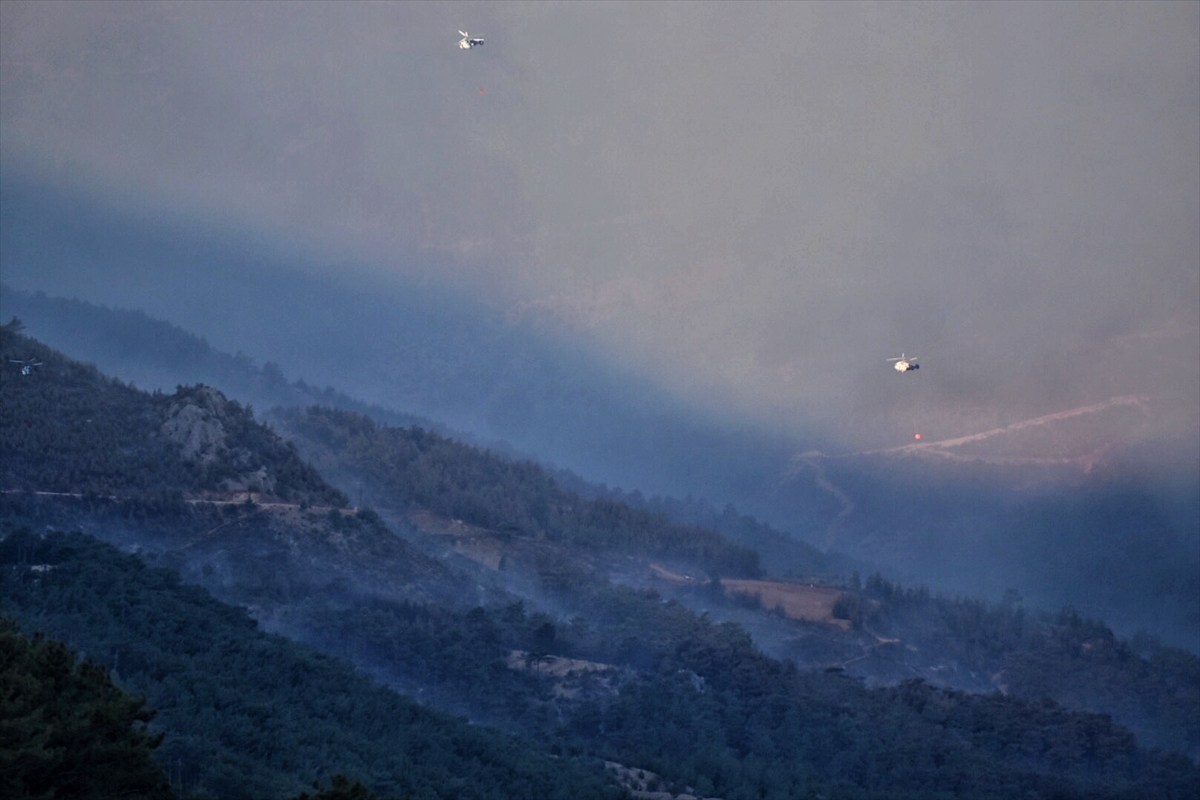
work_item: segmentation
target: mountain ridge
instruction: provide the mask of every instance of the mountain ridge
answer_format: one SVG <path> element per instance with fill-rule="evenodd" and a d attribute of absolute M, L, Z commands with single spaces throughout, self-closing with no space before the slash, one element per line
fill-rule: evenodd
<path fill-rule="evenodd" d="M 827 551 L 827 572 L 868 574 L 877 571 L 906 584 L 927 584 L 943 592 L 979 594 L 996 601 L 1013 589 L 1034 605 L 1053 611 L 1067 604 L 1110 621 L 1126 637 L 1145 631 L 1200 654 L 1200 614 L 1194 606 L 1200 558 L 1200 476 L 1188 477 L 1186 442 L 1144 438 L 1111 451 L 1089 472 L 1074 464 L 1015 465 L 994 463 L 997 453 L 967 451 L 1021 437 L 1034 437 L 1013 452 L 1022 459 L 1030 452 L 1054 459 L 1080 459 L 1068 445 L 1095 424 L 1116 425 L 1115 413 L 1143 425 L 1137 404 L 1124 403 L 1055 420 L 1042 417 L 993 429 L 1010 432 L 947 450 L 968 459 L 951 461 L 905 450 L 885 455 L 797 456 L 785 448 L 763 459 L 701 436 L 689 463 L 759 476 L 743 483 L 733 516 L 717 491 L 683 501 L 590 483 L 571 471 L 555 467 L 560 482 L 587 496 L 612 496 L 752 541 L 776 562 L 785 563 L 797 546 L 778 539 L 768 528 Z M 534 458 L 533 453 L 490 438 L 476 437 L 437 421 L 355 400 L 329 387 L 317 390 L 302 380 L 288 380 L 275 362 L 258 367 L 248 355 L 223 355 L 197 337 L 137 312 L 114 312 L 79 301 L 62 301 L 5 288 L 0 294 L 0 307 L 36 312 L 40 327 L 92 348 L 91 354 L 125 370 L 125 377 L 158 375 L 164 390 L 205 377 L 255 407 L 328 405 L 363 414 L 393 426 L 418 426 L 516 458 Z M 1146 512 L 1137 536 L 1117 525 L 1105 494 L 1123 497 Z M 159 369 L 137 365 L 170 363 L 175 353 L 194 353 L 180 359 L 168 381 Z M 1149 469 L 1169 452 L 1180 456 L 1180 470 Z M 765 497 L 773 511 L 757 519 L 745 513 L 760 508 Z M 691 467 L 696 488 L 713 486 Z M 352 482 L 341 484 L 343 492 L 355 496 L 360 488 Z"/>
<path fill-rule="evenodd" d="M 461 695 L 479 707 L 460 710 L 508 725 L 534 725 L 541 713 L 574 717 L 590 702 L 611 703 L 595 686 L 577 699 L 562 695 L 536 670 L 518 677 L 506 664 L 513 651 L 632 667 L 645 676 L 672 663 L 690 637 L 725 637 L 725 625 L 745 626 L 745 658 L 762 659 L 752 648 L 766 647 L 785 663 L 852 669 L 892 681 L 913 675 L 986 689 L 994 684 L 969 677 L 969 670 L 995 671 L 1018 656 L 1044 665 L 1011 672 L 1036 693 L 1044 670 L 1055 663 L 1043 644 L 1045 623 L 978 603 L 952 603 L 892 587 L 874 578 L 865 585 L 837 584 L 825 617 L 812 621 L 775 612 L 766 587 L 724 582 L 693 556 L 658 564 L 702 577 L 674 586 L 654 579 L 658 550 L 629 550 L 621 525 L 658 526 L 671 537 L 689 533 L 643 511 L 561 495 L 547 506 L 541 495 L 558 490 L 538 466 L 511 462 L 417 429 L 392 432 L 350 412 L 293 412 L 346 430 L 392 469 L 410 470 L 416 488 L 435 478 L 432 510 L 443 534 L 397 518 L 414 496 L 394 490 L 391 510 L 305 509 L 301 485 L 339 499 L 297 469 L 280 471 L 271 493 L 219 484 L 260 462 L 241 454 L 244 445 L 276 436 L 264 427 L 214 453 L 216 460 L 201 470 L 203 447 L 184 460 L 184 443 L 162 435 L 163 420 L 188 397 L 199 404 L 217 402 L 212 390 L 180 387 L 175 398 L 136 392 L 46 349 L 37 351 L 48 369 L 30 381 L 9 372 L 4 379 L 4 475 L 28 460 L 34 442 L 26 432 L 61 430 L 82 435 L 79 461 L 86 462 L 92 427 L 73 423 L 78 405 L 60 401 L 58 420 L 22 411 L 38 405 L 21 401 L 87 376 L 98 390 L 122 395 L 159 415 L 121 413 L 122 421 L 139 420 L 145 437 L 171 447 L 159 475 L 180 475 L 192 497 L 138 484 L 135 498 L 102 497 L 96 474 L 125 479 L 121 470 L 79 472 L 68 447 L 39 468 L 49 475 L 55 462 L 94 483 L 76 498 L 7 493 L 2 499 L 5 516 L 43 526 L 89 528 L 251 609 L 269 626 L 358 661 L 380 679 L 449 702 L 468 685 L 451 681 L 441 689 L 435 675 L 460 672 L 473 646 L 494 653 L 473 685 L 483 688 L 497 681 L 532 703 L 516 718 L 479 689 Z M 612 518 L 581 539 L 543 514 L 561 504 L 591 510 L 579 520 Z M 1099 687 L 1100 654 L 1114 652 L 1133 665 L 1148 663 L 1132 650 L 1106 647 L 1083 659 L 1076 671 L 1081 685 Z M 1092 627 L 1067 620 L 1058 625 L 1077 649 L 1098 637 Z M 998 649 L 976 652 L 966 643 L 990 626 Z M 390 452 L 408 438 L 426 443 L 405 461 Z M 267 451 L 295 463 L 297 452 L 276 439 Z M 426 655 L 396 650 L 396 641 L 425 642 Z M 475 507 L 465 515 L 487 527 L 460 528 L 456 509 Z M 461 630 L 461 645 L 429 634 L 436 629 Z M 5 346 L 35 347 L 6 327 Z M 718 541 L 696 532 L 697 554 Z M 1170 734 L 1183 748 L 1200 733 Z M 228 402 L 228 416 L 246 420 L 248 412 Z M 962 678 L 938 671 L 959 661 Z M 1110 702 L 1102 692 L 1077 703 Z M 703 674 L 688 656 L 679 667 Z M 491 548 L 496 557 L 478 558 L 478 546 Z M 295 494 L 291 503 L 275 501 L 284 490 Z M 697 622 L 697 613 L 710 614 L 715 623 Z M 1131 672 L 1117 681 L 1146 681 Z M 136 456 L 137 442 L 122 446 Z M 527 483 L 539 491 L 516 490 Z"/>

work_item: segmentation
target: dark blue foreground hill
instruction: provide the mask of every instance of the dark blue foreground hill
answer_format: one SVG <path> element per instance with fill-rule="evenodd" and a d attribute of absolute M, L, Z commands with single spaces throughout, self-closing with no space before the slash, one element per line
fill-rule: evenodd
<path fill-rule="evenodd" d="M 58 638 L 111 669 L 122 686 L 145 696 L 156 715 L 152 728 L 166 735 L 156 754 L 188 797 L 259 800 L 293 797 L 316 781 L 343 772 L 364 781 L 383 797 L 448 798 L 609 798 L 621 795 L 607 784 L 599 764 L 547 756 L 513 738 L 422 707 L 377 684 L 347 664 L 261 630 L 243 611 L 215 600 L 200 588 L 183 585 L 171 571 L 144 566 L 139 560 L 82 534 L 51 534 L 42 539 L 26 530 L 11 532 L 0 542 L 0 601 L 27 629 Z"/>
<path fill-rule="evenodd" d="M 144 701 L 115 687 L 105 669 L 90 661 L 79 662 L 63 643 L 39 636 L 25 637 L 11 618 L 0 617 L 0 724 L 0 796 L 8 798 L 31 797 L 85 797 L 100 800 L 137 797 L 147 800 L 171 800 L 166 773 L 150 756 L 162 737 L 147 733 L 146 724 L 154 714 L 144 709 Z"/>

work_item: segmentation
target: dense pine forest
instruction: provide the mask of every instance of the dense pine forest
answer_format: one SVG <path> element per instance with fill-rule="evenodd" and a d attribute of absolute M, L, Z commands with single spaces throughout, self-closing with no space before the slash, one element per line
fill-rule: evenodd
<path fill-rule="evenodd" d="M 283 411 L 272 417 L 289 444 L 245 408 L 206 386 L 181 387 L 173 394 L 140 392 L 30 340 L 10 323 L 0 334 L 0 357 L 43 361 L 33 376 L 6 369 L 0 384 L 1 601 L 25 635 L 59 638 L 145 704 L 130 706 L 176 796 L 292 798 L 309 791 L 373 792 L 380 797 L 619 797 L 618 769 L 605 773 L 604 761 L 654 774 L 653 790 L 722 798 L 1071 797 L 1191 797 L 1200 787 L 1194 760 L 1197 658 L 1148 642 L 1121 643 L 1100 623 L 1067 613 L 1054 617 L 901 587 L 877 577 L 836 585 L 838 625 L 794 619 L 723 591 L 722 581 L 760 577 L 766 570 L 754 550 L 715 531 L 604 496 L 567 489 L 542 469 L 417 428 L 393 428 L 356 413 L 318 409 Z M 787 654 L 761 637 L 766 630 L 787 631 L 794 648 L 820 637 L 828 648 L 861 649 L 899 669 L 892 680 L 878 680 L 846 666 L 813 669 L 813 653 Z M 982 676 L 974 693 L 935 679 L 946 662 Z M 644 575 L 658 563 L 689 574 L 686 584 L 652 585 Z M 355 486 L 380 509 L 349 507 Z"/>
<path fill-rule="evenodd" d="M 543 468 L 530 462 L 515 461 L 419 428 L 380 426 L 364 414 L 313 407 L 305 411 L 294 409 L 278 414 L 280 426 L 308 443 L 317 463 L 331 460 L 366 480 L 377 495 L 396 507 L 417 506 L 485 528 L 500 529 L 513 535 L 560 541 L 585 549 L 627 551 L 694 562 L 711 571 L 736 576 L 756 576 L 762 573 L 755 551 L 731 543 L 716 532 L 696 526 L 673 523 L 667 517 L 608 498 L 588 498 L 561 488 Z"/>
<path fill-rule="evenodd" d="M 12 618 L 0 617 L 0 743 L 0 791 L 6 797 L 87 797 L 99 800 L 132 796 L 161 799 L 172 797 L 164 770 L 150 756 L 163 737 L 148 733 L 147 726 L 155 714 L 145 709 L 145 700 L 134 696 L 115 685 L 106 670 L 90 660 L 80 662 L 62 642 L 46 639 L 41 633 L 25 638 Z"/>
<path fill-rule="evenodd" d="M 39 343 L 19 335 L 19 325 L 8 324 L 0 335 L 0 351 L 5 355 L 4 390 L 0 419 L 5 445 L 0 457 L 0 478 L 8 490 L 146 497 L 176 496 L 250 486 L 262 469 L 272 476 L 268 485 L 254 484 L 252 488 L 274 494 L 282 500 L 344 506 L 347 498 L 331 488 L 284 443 L 255 420 L 252 411 L 204 386 L 181 387 L 173 394 L 147 393 L 100 374 L 95 367 L 66 359 Z M 41 361 L 33 374 L 22 376 L 12 359 Z"/>
<path fill-rule="evenodd" d="M 777 655 L 820 666 L 852 662 L 851 670 L 865 676 L 886 675 L 893 681 L 921 676 L 937 683 L 980 691 L 1003 690 L 1028 699 L 1052 697 L 1073 706 L 1109 714 L 1131 726 L 1147 743 L 1200 755 L 1200 659 L 1142 636 L 1136 649 L 1116 639 L 1110 629 L 1069 609 L 1053 614 L 1026 610 L 1016 597 L 1001 605 L 974 599 L 935 596 L 923 589 L 906 589 L 875 575 L 860 587 L 850 578 L 834 613 L 863 634 L 852 642 L 829 648 L 826 632 L 776 618 L 755 621 L 767 640 L 790 642 L 773 648 Z M 542 538 L 578 546 L 568 558 L 561 551 L 539 550 L 532 569 L 540 586 L 552 591 L 566 587 L 578 595 L 595 580 L 586 570 L 570 567 L 598 549 L 589 538 L 572 532 L 600 529 L 601 550 L 632 551 L 691 564 L 710 576 L 759 575 L 763 568 L 710 529 L 672 523 L 664 512 L 636 508 L 617 497 L 566 490 L 539 465 L 517 462 L 419 429 L 382 426 L 353 412 L 312 408 L 278 413 L 275 421 L 300 444 L 300 450 L 334 469 L 351 471 L 355 482 L 395 508 L 425 507 L 496 531 L 502 539 Z M 745 614 L 722 613 L 746 605 L 742 600 L 725 599 L 701 585 L 676 597 L 720 617 L 745 620 Z M 762 526 L 727 512 L 726 521 L 762 543 L 774 541 Z M 828 566 L 797 548 L 791 548 L 787 569 Z M 658 499 L 644 505 L 670 508 L 671 503 Z M 824 659 L 813 652 L 829 651 Z"/>
<path fill-rule="evenodd" d="M 862 597 L 879 605 L 862 610 L 863 624 L 884 636 L 902 637 L 904 641 L 941 654 L 946 661 L 994 678 L 1008 694 L 1030 698 L 1052 697 L 1070 707 L 1102 711 L 1135 730 L 1143 743 L 1200 756 L 1200 658 L 1143 635 L 1130 641 L 1119 640 L 1103 622 L 1085 617 L 1069 607 L 1053 614 L 1026 611 L 1014 597 L 1008 603 L 990 604 L 975 599 L 938 597 L 922 589 L 907 589 L 874 575 L 867 582 Z"/>
<path fill-rule="evenodd" d="M 120 684 L 144 696 L 155 713 L 151 727 L 163 737 L 154 753 L 170 772 L 175 790 L 186 797 L 261 798 L 295 796 L 316 780 L 351 772 L 388 797 L 436 798 L 543 797 L 550 798 L 615 797 L 597 764 L 553 760 L 516 740 L 424 708 L 380 686 L 345 663 L 260 630 L 243 610 L 218 602 L 201 589 L 182 584 L 171 571 L 152 568 L 88 536 L 65 534 L 37 537 L 26 531 L 11 531 L 0 544 L 4 606 L 22 621 L 22 626 L 69 642 L 75 649 L 108 666 Z"/>
<path fill-rule="evenodd" d="M 421 797 L 607 796 L 594 761 L 602 753 L 685 782 L 705 794 L 733 797 L 801 797 L 828 790 L 847 797 L 923 797 L 933 788 L 950 796 L 1014 797 L 1030 791 L 1066 797 L 1184 797 L 1197 776 L 1186 758 L 1150 755 L 1105 717 L 1070 712 L 1052 703 L 1026 703 L 997 695 L 974 696 L 910 682 L 885 690 L 869 690 L 853 679 L 824 673 L 806 674 L 761 655 L 737 626 L 708 624 L 677 608 L 658 612 L 675 620 L 676 641 L 642 642 L 638 653 L 608 653 L 625 672 L 577 706 L 568 725 L 550 715 L 522 720 L 550 740 L 554 764 L 528 745 L 417 707 L 336 660 L 259 631 L 246 614 L 90 538 L 59 533 L 42 538 L 21 530 L 9 532 L 0 546 L 5 605 L 22 620 L 109 665 L 120 682 L 145 696 L 165 737 L 155 754 L 175 770 L 176 787 L 220 797 L 285 796 L 309 780 L 344 772 L 361 777 L 379 793 Z M 384 640 L 426 654 L 448 648 L 397 635 L 423 628 L 457 644 L 458 656 L 439 664 L 445 680 L 463 684 L 483 678 L 478 694 L 534 709 L 545 681 L 485 677 L 503 662 L 499 642 L 519 634 L 526 642 L 591 655 L 586 629 L 564 634 L 518 608 L 471 612 L 460 621 L 401 606 L 363 611 L 385 630 L 388 618 L 398 620 Z M 505 670 L 519 676 L 538 675 L 536 665 L 524 671 Z M 498 775 L 478 764 L 504 763 Z"/>

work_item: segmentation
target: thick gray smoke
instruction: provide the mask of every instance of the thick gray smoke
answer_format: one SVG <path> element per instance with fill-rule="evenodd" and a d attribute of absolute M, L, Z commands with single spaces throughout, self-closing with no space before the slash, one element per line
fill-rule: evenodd
<path fill-rule="evenodd" d="M 1200 398 L 1200 7 L 1193 3 L 485 3 L 481 4 L 31 3 L 2 3 L 1 154 L 4 173 L 74 187 L 137 213 L 164 212 L 220 233 L 230 227 L 292 249 L 338 282 L 351 270 L 463 291 L 518 325 L 533 325 L 576 347 L 638 373 L 707 412 L 792 434 L 817 424 L 845 440 L 847 449 L 903 443 L 917 433 L 954 437 L 1131 394 L 1149 396 L 1155 432 L 1195 436 Z M 51 276 L 26 263 L 4 263 L 5 280 L 15 286 L 69 295 L 105 281 L 83 262 Z M 897 377 L 884 360 L 902 350 L 924 358 L 920 374 Z M 145 305 L 134 287 L 109 285 L 102 302 Z M 183 288 L 149 310 L 171 319 L 190 299 Z M 1090 450 L 1129 432 L 1118 426 L 1070 446 Z M 464 52 L 456 47 L 459 29 L 486 37 L 486 46 Z"/>

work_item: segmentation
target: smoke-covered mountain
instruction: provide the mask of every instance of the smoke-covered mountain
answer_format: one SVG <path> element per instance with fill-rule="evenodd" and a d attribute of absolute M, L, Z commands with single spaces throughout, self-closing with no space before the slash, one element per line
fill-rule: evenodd
<path fill-rule="evenodd" d="M 523 797 L 615 799 L 621 795 L 597 759 L 555 757 L 528 743 L 424 707 L 381 686 L 348 663 L 261 630 L 245 612 L 181 582 L 172 570 L 151 567 L 90 536 L 54 532 L 41 536 L 5 525 L 0 543 L 1 595 L 6 614 L 16 614 L 29 631 L 67 641 L 94 666 L 101 662 L 121 685 L 148 700 L 151 736 L 162 775 L 173 791 L 156 794 L 115 780 L 129 772 L 131 746 L 114 743 L 110 719 L 84 705 L 79 692 L 65 693 L 63 683 L 42 670 L 19 676 L 6 659 L 4 680 L 21 679 L 23 701 L 41 677 L 65 725 L 31 702 L 19 723 L 7 719 L 4 788 L 9 797 L 30 796 L 30 790 L 88 797 L 265 798 L 312 797 L 303 791 L 340 774 L 351 773 L 388 797 Z M 112 753 L 94 745 L 85 752 L 70 752 L 91 720 Z M 370 800 L 364 788 L 352 797 Z"/>
<path fill-rule="evenodd" d="M 1058 786 L 1065 796 L 1146 791 L 1187 791 L 1198 778 L 1194 766 L 1148 754 L 1104 719 L 1020 699 L 1048 694 L 1128 720 L 1142 740 L 1191 751 L 1200 737 L 1188 720 L 1197 700 L 1187 694 L 1197 659 L 1147 641 L 1132 649 L 1100 624 L 1078 618 L 1044 619 L 1019 609 L 941 600 L 873 578 L 866 585 L 767 581 L 777 567 L 716 533 L 605 497 L 587 497 L 562 487 L 543 469 L 415 428 L 390 428 L 354 412 L 315 409 L 282 413 L 276 423 L 295 446 L 253 420 L 245 408 L 202 386 L 151 395 L 116 382 L 6 327 L 0 355 L 42 362 L 29 376 L 10 368 L 0 386 L 0 471 L 6 483 L 4 518 L 7 528 L 77 527 L 118 543 L 249 609 L 261 623 L 354 662 L 390 686 L 527 738 L 551 753 L 595 756 L 654 772 L 665 790 L 734 797 L 776 786 L 789 797 L 851 784 L 863 798 L 943 790 L 956 797 L 986 794 L 974 775 L 992 775 L 987 791 L 1001 797 Z M 327 469 L 354 480 L 381 512 L 354 508 L 318 474 Z M 87 608 L 74 601 L 52 611 L 60 631 L 97 633 L 79 617 Z M 49 616 L 23 577 L 15 600 L 24 625 Z M 96 639 L 86 647 L 111 666 L 136 635 L 113 622 L 120 648 Z M 940 683 L 1011 692 L 988 699 L 901 679 L 922 675 Z M 37 541 L 17 539 L 14 569 L 40 549 Z M 883 687 L 870 690 L 844 672 L 862 674 Z M 763 759 L 767 772 L 745 771 L 745 759 Z M 996 743 L 977 734 L 984 729 L 1009 731 Z M 58 575 L 55 560 L 29 575 Z M 1065 736 L 1082 744 L 1082 756 L 1065 747 Z M 891 760 L 903 742 L 909 757 Z M 363 775 L 386 787 L 386 775 Z M 1067 686 L 1049 679 L 1069 673 Z"/>
<path fill-rule="evenodd" d="M 1147 468 L 1131 448 L 1108 464 L 1089 471 L 1073 467 L 1016 467 L 984 457 L 950 461 L 938 455 L 912 451 L 830 458 L 814 453 L 795 459 L 793 470 L 815 476 L 842 505 L 841 514 L 829 520 L 821 539 L 826 546 L 885 565 L 904 582 L 929 584 L 951 592 L 994 598 L 1014 590 L 1033 606 L 1055 610 L 1067 606 L 1104 618 L 1128 636 L 1142 629 L 1195 652 L 1200 652 L 1200 523 L 1200 495 L 1193 480 Z"/>
<path fill-rule="evenodd" d="M 62 192 L 8 174 L 0 187 L 0 229 L 6 286 L 26 292 L 42 290 L 116 308 L 135 309 L 182 327 L 229 354 L 241 352 L 318 386 L 328 385 L 368 403 L 427 418 L 486 440 L 504 439 L 518 449 L 596 481 L 657 494 L 705 496 L 721 506 L 728 502 L 777 522 L 751 503 L 769 497 L 776 472 L 795 448 L 793 443 L 694 410 L 645 379 L 545 330 L 453 292 L 418 283 L 387 283 L 351 265 L 332 271 L 336 278 L 284 247 L 276 248 L 229 231 L 130 214 L 77 194 Z M 91 353 L 79 353 L 108 369 L 138 361 L 138 385 L 168 389 L 179 383 L 172 368 L 157 374 L 156 366 L 175 360 L 165 352 L 141 361 L 127 356 L 145 344 L 99 337 Z M 12 311 L 49 343 L 67 345 L 54 336 L 79 330 L 62 308 L 22 314 L 16 308 L 29 302 L 14 294 Z M 805 527 L 808 519 L 791 519 L 788 529 Z M 104 323 L 114 333 L 123 323 Z"/>
<path fill-rule="evenodd" d="M 483 435 L 449 425 L 455 404 L 443 415 L 402 392 L 379 404 L 357 400 L 336 389 L 287 378 L 277 362 L 256 363 L 250 355 L 223 353 L 204 339 L 138 311 L 122 311 L 5 287 L 0 294 L 0 314 L 19 316 L 34 333 L 142 387 L 164 389 L 204 381 L 254 407 L 324 405 L 367 414 L 384 424 L 416 425 L 503 452 L 587 470 L 590 456 L 574 461 L 561 449 L 572 436 L 596 436 L 611 425 L 620 431 L 597 452 L 638 463 L 638 476 L 654 472 L 675 477 L 645 484 L 618 481 L 627 491 L 600 487 L 562 470 L 559 478 L 584 494 L 604 494 L 669 512 L 677 519 L 710 527 L 760 525 L 740 522 L 747 511 L 808 544 L 824 549 L 840 574 L 881 570 L 893 579 L 998 600 L 1011 589 L 1030 605 L 1054 611 L 1067 605 L 1105 619 L 1127 636 L 1142 630 L 1199 653 L 1200 485 L 1188 464 L 1190 444 L 1155 434 L 1153 399 L 1130 396 L 1029 420 L 1007 421 L 976 435 L 924 440 L 873 452 L 842 454 L 812 450 L 795 455 L 750 436 L 691 427 L 674 417 L 624 418 L 621 403 L 608 404 L 594 393 L 589 417 L 564 426 L 558 448 L 542 449 L 537 438 L 494 439 L 502 432 L 483 426 Z M 445 365 L 432 355 L 403 365 L 407 386 L 431 380 L 450 391 Z M 460 404 L 493 391 L 487 373 L 467 372 L 453 402 Z M 1126 440 L 1100 452 L 1082 448 L 1093 428 L 1129 430 Z M 686 488 L 690 502 L 653 495 L 665 485 Z M 445 317 L 420 334 L 430 336 L 455 324 Z M 545 388 L 527 369 L 519 380 Z M 323 333 L 335 338 L 343 334 L 326 326 Z M 593 479 L 614 473 L 582 472 Z M 564 406 L 564 415 L 585 412 Z M 319 316 L 307 317 L 317 329 Z"/>
<path fill-rule="evenodd" d="M 1200 4 L 490 4 L 68 4 L 0 1 L 0 326 L 0 386 L 0 588 L 21 619 L 0 619 L 1 644 L 35 670 L 0 674 L 10 688 L 72 673 L 66 649 L 20 638 L 43 624 L 104 666 L 80 666 L 102 707 L 140 720 L 137 699 L 109 692 L 101 671 L 146 678 L 129 692 L 156 697 L 193 772 L 176 763 L 171 783 L 180 794 L 280 797 L 344 768 L 382 794 L 424 797 L 687 795 L 713 798 L 1195 796 L 1200 750 L 1200 74 Z M 71 726 L 45 727 L 98 706 L 59 698 L 17 720 L 25 747 L 0 749 L 0 795 L 87 794 L 50 784 Z M 381 687 L 470 720 L 445 726 L 364 689 L 342 700 L 321 659 L 345 661 Z M 273 657 L 288 668 L 227 671 L 187 650 L 187 630 L 239 666 Z M 253 624 L 324 654 L 295 658 L 245 631 Z M 406 783 L 420 748 L 463 756 Z M 12 789 L 10 765 L 41 763 L 37 785 Z M 458 49 L 459 25 L 486 36 L 488 47 Z M 489 745 L 456 748 L 482 725 L 498 732 Z M 344 781 L 318 799 L 368 794 Z M 786 31 L 796 45 L 764 46 L 769 31 Z"/>

